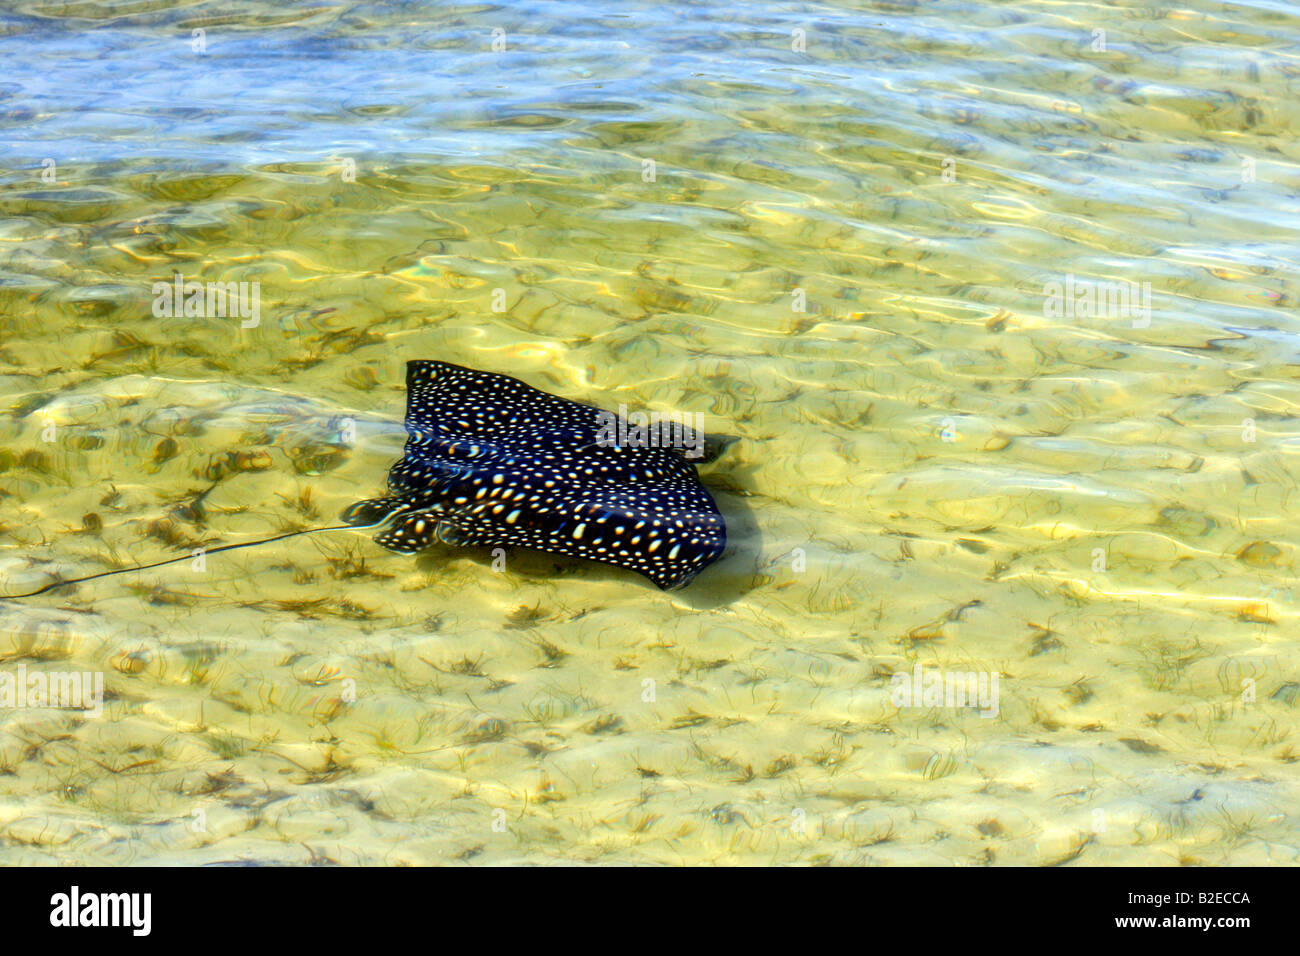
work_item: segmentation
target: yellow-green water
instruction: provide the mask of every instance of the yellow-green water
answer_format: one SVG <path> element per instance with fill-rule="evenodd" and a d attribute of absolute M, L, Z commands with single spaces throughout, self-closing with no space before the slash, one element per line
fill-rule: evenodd
<path fill-rule="evenodd" d="M 0 863 L 367 863 L 1295 864 L 1298 850 L 1297 401 L 1296 257 L 1300 31 L 1288 4 L 913 3 L 807 5 L 759 4 L 424 6 L 21 2 L 0 27 L 0 591 L 332 522 L 351 501 L 377 495 L 402 443 L 403 363 L 429 357 L 513 375 L 547 391 L 600 405 L 703 412 L 707 429 L 743 439 L 703 472 L 729 520 L 733 551 L 683 592 L 662 593 L 631 573 L 516 553 L 494 571 L 490 554 L 441 547 L 415 560 L 381 550 L 362 532 L 309 536 L 0 604 L 0 670 L 103 672 L 104 716 L 22 706 L 0 711 Z M 261 320 L 152 315 L 152 285 L 180 272 L 185 280 L 260 282 Z M 998 675 L 998 712 L 894 705 L 890 675 L 927 670 Z M 1052 314 L 1044 289 L 1065 281 L 1150 283 L 1150 316 Z M 178 507 L 215 482 L 200 517 Z"/>

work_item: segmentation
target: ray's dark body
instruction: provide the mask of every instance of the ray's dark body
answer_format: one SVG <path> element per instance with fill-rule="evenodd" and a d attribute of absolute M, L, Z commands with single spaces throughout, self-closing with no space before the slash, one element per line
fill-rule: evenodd
<path fill-rule="evenodd" d="M 529 548 L 612 564 L 638 572 L 665 590 L 683 587 L 724 552 L 726 524 L 683 449 L 614 445 L 601 428 L 613 417 L 596 408 L 550 395 L 505 375 L 483 372 L 439 361 L 419 360 L 407 363 L 407 441 L 402 459 L 389 471 L 389 496 L 360 502 L 344 512 L 343 521 L 360 526 L 390 519 L 374 540 L 383 547 L 404 553 L 419 552 L 436 539 L 449 544 Z"/>

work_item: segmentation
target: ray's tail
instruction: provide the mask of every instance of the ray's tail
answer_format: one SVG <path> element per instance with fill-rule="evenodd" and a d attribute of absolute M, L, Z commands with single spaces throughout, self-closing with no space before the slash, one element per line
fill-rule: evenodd
<path fill-rule="evenodd" d="M 115 575 L 142 571 L 190 560 L 194 558 L 193 553 L 139 566 L 111 570 L 74 578 L 56 580 L 38 589 L 26 593 L 0 595 L 0 600 L 8 600 L 36 596 L 66 586 Z M 353 524 L 342 525 L 300 530 L 254 541 L 243 542 L 202 549 L 203 556 L 229 551 L 258 546 L 302 535 L 341 530 L 357 530 L 360 526 Z"/>

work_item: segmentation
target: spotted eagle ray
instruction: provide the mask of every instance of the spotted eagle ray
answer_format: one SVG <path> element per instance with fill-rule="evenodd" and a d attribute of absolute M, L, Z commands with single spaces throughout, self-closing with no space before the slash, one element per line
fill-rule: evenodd
<path fill-rule="evenodd" d="M 456 546 L 521 547 L 616 565 L 642 574 L 664 590 L 682 588 L 722 554 L 726 543 L 725 522 L 683 448 L 620 444 L 610 436 L 612 413 L 545 393 L 506 375 L 478 371 L 441 361 L 419 360 L 407 364 L 407 440 L 403 457 L 388 473 L 389 496 L 358 502 L 342 514 L 342 522 L 370 526 L 382 520 L 387 526 L 374 539 L 382 547 L 405 554 L 420 551 L 436 540 Z"/>
<path fill-rule="evenodd" d="M 387 496 L 360 501 L 343 511 L 342 525 L 294 531 L 268 538 L 205 549 L 205 555 L 241 549 L 311 533 L 380 526 L 375 542 L 392 551 L 413 555 L 437 541 L 456 546 L 520 547 L 610 564 L 640 573 L 665 591 L 685 587 L 726 549 L 726 524 L 684 448 L 614 439 L 631 431 L 610 412 L 548 394 L 504 374 L 484 372 L 433 359 L 407 362 L 406 443 L 403 456 L 389 471 Z M 0 599 L 30 597 L 71 584 L 193 560 L 189 554 L 144 565 L 56 581 L 36 590 Z M 705 462 L 735 439 L 709 440 Z"/>

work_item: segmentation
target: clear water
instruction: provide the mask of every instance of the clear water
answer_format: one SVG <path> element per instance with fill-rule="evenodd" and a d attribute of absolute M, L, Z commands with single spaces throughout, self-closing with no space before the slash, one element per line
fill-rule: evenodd
<path fill-rule="evenodd" d="M 734 551 L 685 591 L 663 594 L 630 573 L 533 556 L 438 548 L 416 559 L 384 552 L 360 532 L 309 536 L 0 604 L 0 671 L 102 673 L 104 715 L 28 705 L 0 709 L 0 863 L 490 863 L 554 861 L 891 864 L 1287 864 L 1297 859 L 1297 442 L 1296 279 L 1300 32 L 1291 4 L 877 3 L 394 5 L 140 2 L 11 4 L 0 32 L 0 591 L 26 591 L 51 581 L 328 523 L 351 501 L 376 495 L 402 444 L 403 363 L 431 357 L 504 373 L 593 404 L 702 412 L 708 429 L 742 438 L 704 473 L 729 520 Z M 258 282 L 261 321 L 152 313 L 154 282 Z M 923 673 L 997 676 L 996 708 L 898 704 L 895 676 Z M 1114 281 L 1150 292 L 1090 312 L 1080 292 Z"/>

